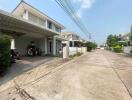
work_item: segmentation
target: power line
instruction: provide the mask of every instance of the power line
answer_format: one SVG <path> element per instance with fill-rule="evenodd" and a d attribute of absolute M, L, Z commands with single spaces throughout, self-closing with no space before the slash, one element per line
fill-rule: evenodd
<path fill-rule="evenodd" d="M 91 33 L 89 32 L 88 31 L 86 27 L 85 27 L 83 23 L 78 16 L 77 14 L 76 16 L 76 12 L 70 1 L 66 0 L 55 0 L 59 6 L 63 9 L 74 22 L 86 36 L 90 39 L 91 39 Z"/>

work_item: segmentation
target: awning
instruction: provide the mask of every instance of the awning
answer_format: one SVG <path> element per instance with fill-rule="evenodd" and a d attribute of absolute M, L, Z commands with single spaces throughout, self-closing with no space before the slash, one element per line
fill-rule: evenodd
<path fill-rule="evenodd" d="M 38 38 L 36 37 L 49 36 L 57 35 L 60 34 L 51 30 L 40 26 L 36 24 L 30 22 L 19 17 L 14 16 L 9 13 L 8 13 L 4 11 L 0 10 L 0 31 L 3 31 L 1 32 L 6 33 L 14 35 L 19 35 L 17 36 L 22 35 L 24 35 L 34 37 Z"/>
<path fill-rule="evenodd" d="M 69 40 L 61 36 L 56 36 L 56 39 L 62 41 L 67 41 Z"/>

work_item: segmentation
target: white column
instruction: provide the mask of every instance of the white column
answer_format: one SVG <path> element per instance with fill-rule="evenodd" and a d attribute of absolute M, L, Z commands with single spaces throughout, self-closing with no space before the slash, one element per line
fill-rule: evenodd
<path fill-rule="evenodd" d="M 45 43 L 44 41 L 45 45 L 44 44 L 45 48 L 45 54 L 49 53 L 47 51 L 48 47 L 46 46 L 48 46 L 47 37 L 45 37 Z"/>
<path fill-rule="evenodd" d="M 11 49 L 13 49 L 14 51 L 15 47 L 15 39 L 11 39 Z"/>
<path fill-rule="evenodd" d="M 72 41 L 72 47 L 74 47 L 74 41 Z"/>
<path fill-rule="evenodd" d="M 63 59 L 65 59 L 69 57 L 69 46 L 67 45 L 66 44 L 63 48 Z"/>
<path fill-rule="evenodd" d="M 53 40 L 53 54 L 55 57 L 56 53 L 56 37 L 54 35 Z"/>
<path fill-rule="evenodd" d="M 58 54 L 60 48 L 59 47 L 59 43 L 60 42 L 56 41 L 56 53 Z"/>
<path fill-rule="evenodd" d="M 45 27 L 48 28 L 48 21 L 46 19 L 45 23 Z"/>

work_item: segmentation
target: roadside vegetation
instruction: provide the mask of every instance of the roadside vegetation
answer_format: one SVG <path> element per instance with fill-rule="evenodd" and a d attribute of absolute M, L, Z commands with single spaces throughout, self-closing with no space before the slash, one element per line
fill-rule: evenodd
<path fill-rule="evenodd" d="M 85 44 L 84 42 L 84 47 L 87 47 L 87 51 L 90 52 L 95 49 L 97 48 L 97 44 L 94 42 L 86 42 Z"/>
<path fill-rule="evenodd" d="M 117 53 L 119 53 L 123 52 L 123 47 L 127 45 L 127 41 L 121 41 L 120 36 L 110 34 L 107 38 L 107 49 L 113 51 Z"/>
<path fill-rule="evenodd" d="M 107 49 L 115 52 L 119 53 L 123 52 L 123 47 L 126 46 L 132 46 L 132 28 L 131 26 L 131 31 L 129 33 L 129 39 L 127 40 L 122 40 L 122 36 L 120 34 L 119 36 L 111 34 L 107 37 Z M 131 52 L 132 54 L 132 49 Z"/>
<path fill-rule="evenodd" d="M 11 37 L 10 37 L 6 35 L 1 35 L 0 38 L 0 76 L 3 76 L 6 71 L 9 66 L 10 68 L 11 63 L 10 52 L 11 51 L 10 48 L 10 44 L 11 46 L 10 41 Z"/>
<path fill-rule="evenodd" d="M 68 56 L 73 59 L 73 58 L 81 56 L 83 53 L 77 52 L 76 54 L 72 55 Z"/>

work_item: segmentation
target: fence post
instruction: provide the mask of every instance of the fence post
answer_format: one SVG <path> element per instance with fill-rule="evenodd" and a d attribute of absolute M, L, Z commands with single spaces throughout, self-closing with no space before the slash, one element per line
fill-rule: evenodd
<path fill-rule="evenodd" d="M 69 46 L 65 45 L 63 48 L 63 59 L 65 59 L 69 57 Z"/>

